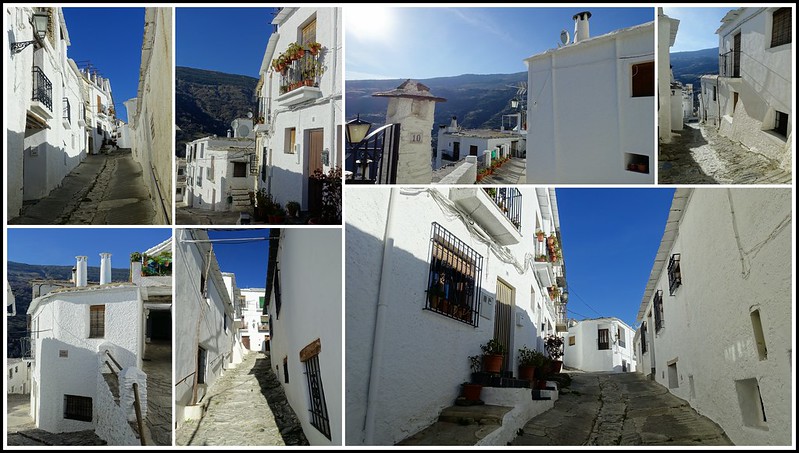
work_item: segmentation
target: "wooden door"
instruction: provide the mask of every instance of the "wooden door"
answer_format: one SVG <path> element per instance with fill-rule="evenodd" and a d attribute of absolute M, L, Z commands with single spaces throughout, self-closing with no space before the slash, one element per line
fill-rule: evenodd
<path fill-rule="evenodd" d="M 324 129 L 309 130 L 307 135 L 308 141 L 307 147 L 308 151 L 307 168 L 306 167 L 307 175 L 310 176 L 318 169 L 323 169 L 322 158 L 322 154 L 324 142 Z M 312 213 L 320 212 L 322 207 L 322 186 L 317 179 L 310 178 L 308 186 L 308 210 Z"/>
<path fill-rule="evenodd" d="M 245 349 L 250 350 L 250 337 L 248 336 L 242 336 L 242 343 Z"/>
<path fill-rule="evenodd" d="M 741 45 L 741 33 L 739 33 L 734 36 L 733 49 L 733 77 L 740 77 L 740 67 Z"/>
<path fill-rule="evenodd" d="M 507 352 L 503 361 L 503 370 L 507 371 L 511 369 L 510 351 L 512 351 L 511 336 L 513 325 L 513 315 L 515 302 L 514 289 L 502 281 L 498 279 L 496 289 L 496 297 L 494 327 L 494 339 L 504 346 Z"/>
<path fill-rule="evenodd" d="M 454 142 L 453 145 L 453 153 L 452 158 L 455 162 L 459 160 L 460 152 L 460 142 Z"/>

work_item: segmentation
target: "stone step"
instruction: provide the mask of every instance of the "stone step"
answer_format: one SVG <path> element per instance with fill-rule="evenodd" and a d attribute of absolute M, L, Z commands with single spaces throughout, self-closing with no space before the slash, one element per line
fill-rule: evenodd
<path fill-rule="evenodd" d="M 492 424 L 493 425 L 502 425 L 503 416 L 512 409 L 512 407 L 488 405 L 475 405 L 473 406 L 451 406 L 443 409 L 439 416 L 439 422 L 460 423 L 469 422 L 484 425 Z"/>

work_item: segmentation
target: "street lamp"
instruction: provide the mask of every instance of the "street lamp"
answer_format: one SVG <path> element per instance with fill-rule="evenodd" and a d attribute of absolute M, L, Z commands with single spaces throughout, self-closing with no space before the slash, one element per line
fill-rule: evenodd
<path fill-rule="evenodd" d="M 355 147 L 366 137 L 371 127 L 371 123 L 359 119 L 359 113 L 356 119 L 346 123 L 346 130 L 347 140 L 351 147 Z"/>
<path fill-rule="evenodd" d="M 15 54 L 20 52 L 29 45 L 38 42 L 41 46 L 42 40 L 46 37 L 49 20 L 49 15 L 46 13 L 34 13 L 30 22 L 32 24 L 34 31 L 34 40 L 11 43 L 11 51 Z"/>
<path fill-rule="evenodd" d="M 511 99 L 511 108 L 515 110 L 516 109 L 520 106 L 519 105 L 520 102 L 518 98 L 514 97 L 515 98 Z"/>

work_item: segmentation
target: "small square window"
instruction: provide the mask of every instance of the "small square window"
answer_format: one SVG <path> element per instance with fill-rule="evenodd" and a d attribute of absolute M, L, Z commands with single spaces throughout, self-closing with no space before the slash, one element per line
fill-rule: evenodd
<path fill-rule="evenodd" d="M 574 346 L 576 343 L 576 337 L 572 335 L 573 336 L 569 336 L 568 345 L 570 346 Z"/>
<path fill-rule="evenodd" d="M 775 114 L 775 126 L 773 131 L 783 137 L 787 137 L 787 132 L 789 116 L 787 113 L 776 111 Z"/>
<path fill-rule="evenodd" d="M 246 177 L 247 175 L 247 163 L 245 162 L 234 162 L 233 165 L 233 177 Z"/>
<path fill-rule="evenodd" d="M 63 418 L 88 422 L 92 422 L 93 416 L 92 410 L 93 406 L 92 398 L 72 395 L 64 395 L 64 403 Z"/>
<path fill-rule="evenodd" d="M 286 128 L 284 138 L 284 153 L 291 154 L 295 154 L 296 134 L 296 128 Z"/>

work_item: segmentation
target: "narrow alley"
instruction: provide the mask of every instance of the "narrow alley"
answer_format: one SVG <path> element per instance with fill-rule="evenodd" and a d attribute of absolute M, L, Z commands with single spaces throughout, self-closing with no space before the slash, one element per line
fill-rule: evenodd
<path fill-rule="evenodd" d="M 527 183 L 526 176 L 526 158 L 512 158 L 506 162 L 492 173 L 492 174 L 485 177 L 480 181 L 480 184 L 523 184 Z"/>
<path fill-rule="evenodd" d="M 509 444 L 514 446 L 555 445 L 631 446 L 635 445 L 658 446 L 727 446 L 732 444 L 720 427 L 709 419 L 700 415 L 684 401 L 674 396 L 665 388 L 637 373 L 586 373 L 574 371 L 570 373 L 572 382 L 555 403 L 554 408 L 530 420 L 525 426 L 522 433 Z"/>
<path fill-rule="evenodd" d="M 272 369 L 269 354 L 250 352 L 236 368 L 229 370 L 209 388 L 209 392 L 205 398 L 204 416 L 199 420 L 186 420 L 176 431 L 176 444 L 184 446 L 193 445 L 207 446 L 212 445 L 243 446 L 308 445 L 300 423 L 287 401 L 281 385 Z"/>
<path fill-rule="evenodd" d="M 147 385 L 148 393 L 146 423 L 150 437 L 149 441 L 154 445 L 172 445 L 172 348 L 171 341 L 155 340 L 146 345 L 142 369 L 147 375 Z"/>
<path fill-rule="evenodd" d="M 63 180 L 61 186 L 55 189 L 46 197 L 24 205 L 20 216 L 9 220 L 9 224 L 91 224 L 96 225 L 153 224 L 155 216 L 154 206 L 142 177 L 142 169 L 140 164 L 134 160 L 130 149 L 118 149 L 106 154 L 90 155 L 68 175 Z"/>
<path fill-rule="evenodd" d="M 673 141 L 669 144 L 661 144 L 659 148 L 659 165 L 658 182 L 662 184 L 792 184 L 792 174 L 780 168 L 777 163 L 732 141 L 718 133 L 714 126 L 702 125 L 698 123 L 687 123 L 682 131 L 673 134 Z"/>

